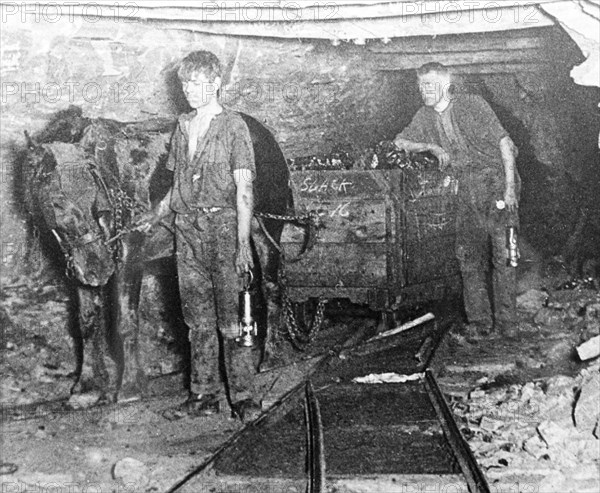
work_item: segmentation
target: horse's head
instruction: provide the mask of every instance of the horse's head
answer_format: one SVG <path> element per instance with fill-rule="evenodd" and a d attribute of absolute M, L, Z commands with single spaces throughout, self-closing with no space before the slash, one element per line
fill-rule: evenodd
<path fill-rule="evenodd" d="M 76 202 L 67 198 L 61 203 L 55 203 L 54 207 L 67 211 L 56 223 L 56 227 L 52 228 L 52 232 L 58 243 L 65 257 L 68 275 L 72 275 L 83 284 L 91 286 L 101 286 L 106 284 L 115 270 L 115 264 L 112 252 L 104 243 L 105 237 L 92 216 L 87 214 L 85 210 Z"/>
<path fill-rule="evenodd" d="M 38 145 L 28 137 L 28 163 L 29 167 L 27 175 L 29 202 L 29 208 L 35 222 L 51 231 L 67 261 L 67 271 L 85 285 L 94 286 L 104 285 L 116 269 L 112 251 L 105 243 L 105 236 L 98 220 L 95 207 L 98 190 L 94 178 L 90 172 L 90 162 L 84 151 L 78 145 L 58 142 Z"/>

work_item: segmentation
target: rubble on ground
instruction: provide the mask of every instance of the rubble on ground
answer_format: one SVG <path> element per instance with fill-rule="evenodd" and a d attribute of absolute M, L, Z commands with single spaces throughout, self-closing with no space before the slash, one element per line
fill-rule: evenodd
<path fill-rule="evenodd" d="M 535 492 L 599 491 L 599 446 L 598 411 L 600 379 L 598 359 L 577 376 L 538 377 L 584 366 L 574 356 L 576 348 L 600 334 L 600 292 L 584 288 L 568 290 L 532 290 L 519 297 L 520 335 L 517 352 L 496 338 L 492 351 L 487 351 L 487 341 L 458 348 L 465 354 L 471 354 L 472 358 L 449 358 L 446 368 L 446 380 L 456 383 L 455 414 L 461 417 L 469 443 L 491 484 L 509 474 L 536 475 Z M 139 417 L 135 407 L 117 412 L 107 411 L 107 407 L 91 407 L 85 396 L 71 397 L 69 410 L 52 416 L 56 429 L 49 425 L 49 418 L 9 422 L 19 434 L 4 443 L 10 445 L 8 459 L 21 467 L 15 475 L 3 476 L 28 485 L 44 480 L 60 479 L 59 472 L 72 470 L 92 481 L 107 480 L 114 488 L 133 483 L 144 484 L 150 490 L 158 470 L 166 468 L 181 474 L 199 457 L 175 454 L 173 459 L 144 448 L 154 446 L 153 441 L 144 442 L 149 425 L 171 437 L 172 429 L 189 426 L 189 421 L 165 422 L 160 412 L 147 411 Z M 3 375 L 0 390 L 2 407 L 19 406 L 69 396 L 75 362 L 73 343 L 68 330 L 68 291 L 61 285 L 50 285 L 24 278 L 4 285 L 0 291 L 1 309 L 0 370 Z M 150 322 L 172 316 L 151 300 L 141 311 L 141 332 L 151 335 L 148 347 L 153 347 L 153 337 L 169 343 L 170 336 L 159 323 L 150 327 Z M 164 352 L 151 357 L 154 374 L 166 374 L 178 368 L 178 361 Z M 49 447 L 62 452 L 60 463 L 64 464 L 64 450 L 73 450 L 73 465 L 57 467 L 55 477 L 46 459 Z M 304 368 L 293 366 L 288 377 L 272 380 L 273 396 L 283 392 L 286 383 L 304 374 Z M 79 443 L 85 451 L 90 440 L 107 452 L 84 454 L 86 460 L 81 461 L 72 444 Z M 514 380 L 503 377 L 528 373 L 534 375 Z M 58 439 L 68 431 L 73 434 L 61 445 Z M 117 468 L 118 459 L 126 457 L 143 462 L 124 461 Z M 146 288 L 154 294 L 154 280 L 149 280 Z M 535 325 L 536 316 L 539 321 L 546 318 L 552 323 Z M 150 308 L 158 310 L 161 317 L 153 318 Z M 488 376 L 477 384 L 473 382 L 483 374 Z M 231 426 L 227 420 L 222 422 L 223 430 Z M 216 421 L 208 421 L 204 426 L 213 427 Z M 187 436 L 189 429 L 182 428 L 182 436 Z M 567 355 L 570 365 L 563 365 Z M 215 431 L 206 429 L 207 437 Z M 29 457 L 37 459 L 29 464 Z"/>
<path fill-rule="evenodd" d="M 563 347 L 557 347 L 555 352 L 562 357 L 576 346 L 600 335 L 600 291 L 593 288 L 582 288 L 576 289 L 556 289 L 551 291 L 531 289 L 518 296 L 517 301 L 518 310 L 524 317 L 528 317 L 538 326 L 550 331 L 560 329 L 569 328 L 573 336 L 573 341 L 563 341 Z M 583 351 L 580 356 L 581 361 L 595 357 L 595 342 L 591 342 Z"/>
<path fill-rule="evenodd" d="M 517 297 L 517 305 L 520 311 L 533 314 L 537 313 L 540 309 L 546 305 L 549 296 L 547 291 L 534 289 L 530 289 Z"/>
<path fill-rule="evenodd" d="M 30 404 L 37 401 L 51 398 L 59 392 L 68 394 L 72 382 L 71 373 L 76 365 L 72 351 L 72 342 L 67 329 L 68 321 L 67 293 L 61 285 L 44 285 L 25 279 L 4 287 L 0 293 L 4 312 L 10 324 L 3 325 L 2 336 L 0 343 L 0 371 L 3 377 L 0 389 L 0 404 L 4 406 L 17 406 Z"/>
<path fill-rule="evenodd" d="M 540 477 L 540 491 L 575 492 L 600 490 L 600 447 L 598 426 L 600 399 L 600 365 L 596 364 L 583 370 L 575 377 L 561 375 L 520 385 L 516 384 L 500 386 L 484 378 L 465 400 L 455 396 L 453 404 L 454 412 L 465 425 L 463 432 L 479 463 L 492 481 L 505 475 L 521 474 Z"/>
<path fill-rule="evenodd" d="M 149 483 L 148 468 L 144 463 L 136 459 L 129 457 L 127 457 L 120 460 L 114 464 L 112 472 L 113 478 L 120 481 L 125 485 L 133 488 L 134 489 L 143 488 Z"/>
<path fill-rule="evenodd" d="M 87 408 L 96 404 L 100 396 L 91 393 L 70 395 L 76 365 L 75 342 L 71 334 L 74 321 L 73 295 L 67 283 L 48 284 L 48 280 L 38 277 L 22 277 L 4 283 L 0 290 L 0 372 L 3 376 L 0 386 L 0 406 L 6 407 L 23 406 L 59 398 L 69 399 L 69 406 L 74 409 Z M 169 317 L 176 318 L 172 307 L 160 296 L 169 286 L 162 286 L 158 277 L 149 275 L 144 278 L 140 316 L 140 343 L 145 359 L 146 370 L 149 377 L 179 372 L 182 365 L 182 349 L 169 328 Z M 91 360 L 84 362 L 84 372 L 91 373 Z"/>
<path fill-rule="evenodd" d="M 585 361 L 596 357 L 600 355 L 600 336 L 596 336 L 577 347 L 577 353 L 581 361 Z"/>

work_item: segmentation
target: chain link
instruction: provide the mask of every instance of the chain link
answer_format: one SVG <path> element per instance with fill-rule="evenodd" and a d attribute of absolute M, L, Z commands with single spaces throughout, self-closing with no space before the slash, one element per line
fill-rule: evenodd
<path fill-rule="evenodd" d="M 319 298 L 314 317 L 308 325 L 300 324 L 296 316 L 296 312 L 295 307 L 287 292 L 287 276 L 285 272 L 285 255 L 283 254 L 280 262 L 278 279 L 280 285 L 286 331 L 289 338 L 295 348 L 305 352 L 314 341 L 324 321 L 324 311 L 327 300 Z"/>
<path fill-rule="evenodd" d="M 325 307 L 327 300 L 320 298 L 317 305 L 314 316 L 311 322 L 308 326 L 301 327 L 296 317 L 294 304 L 286 294 L 282 294 L 283 305 L 285 321 L 286 332 L 289 339 L 295 348 L 303 352 L 307 350 L 314 341 L 324 322 L 324 317 Z"/>
<path fill-rule="evenodd" d="M 66 263 L 65 272 L 66 277 L 70 278 L 74 278 L 75 276 L 75 267 L 74 258 L 71 252 L 63 252 L 64 254 L 65 259 Z"/>
<path fill-rule="evenodd" d="M 104 242 L 108 247 L 112 248 L 117 263 L 121 262 L 122 252 L 122 237 L 136 228 L 131 228 L 130 225 L 136 212 L 148 210 L 137 200 L 131 197 L 123 190 L 120 188 L 109 190 L 109 200 L 113 209 L 113 236 Z"/>
<path fill-rule="evenodd" d="M 314 341 L 324 321 L 325 306 L 328 300 L 319 298 L 313 319 L 308 325 L 298 322 L 295 307 L 287 292 L 287 276 L 285 272 L 285 253 L 282 248 L 267 231 L 261 219 L 268 219 L 307 225 L 317 231 L 320 226 L 320 219 L 317 211 L 310 211 L 301 215 L 267 213 L 255 212 L 254 214 L 259 220 L 260 225 L 269 240 L 280 254 L 280 262 L 278 274 L 278 279 L 281 290 L 281 295 L 287 335 L 292 343 L 298 350 L 306 351 Z M 137 208 L 146 209 L 128 195 L 120 188 L 116 190 L 109 189 L 109 200 L 113 207 L 115 235 L 104 243 L 109 244 L 115 242 L 119 245 L 122 236 L 132 230 L 126 225 L 131 222 L 132 212 Z M 119 260 L 120 245 L 115 248 L 117 261 Z"/>
<path fill-rule="evenodd" d="M 301 215 L 264 213 L 265 212 L 253 212 L 256 217 L 269 219 L 278 220 L 286 222 L 294 222 L 300 224 L 306 224 L 313 225 L 319 228 L 320 224 L 320 218 L 317 211 L 311 210 L 308 213 Z"/>
<path fill-rule="evenodd" d="M 278 274 L 278 282 L 280 287 L 286 333 L 290 341 L 295 348 L 301 351 L 306 351 L 314 341 L 323 324 L 324 320 L 325 307 L 327 300 L 320 297 L 312 320 L 308 325 L 301 323 L 296 316 L 296 310 L 294 304 L 288 294 L 287 286 L 288 288 L 287 275 L 285 269 L 286 260 L 285 251 L 274 239 L 266 229 L 261 219 L 264 218 L 288 222 L 295 222 L 299 224 L 306 224 L 317 231 L 320 225 L 317 211 L 311 211 L 303 215 L 282 215 L 267 213 L 261 213 L 255 212 L 260 226 L 267 237 L 279 253 L 280 259 Z"/>
<path fill-rule="evenodd" d="M 121 260 L 123 251 L 122 236 L 131 231 L 130 225 L 135 214 L 136 209 L 144 211 L 147 208 L 136 199 L 131 197 L 119 186 L 116 188 L 110 188 L 107 184 L 102 174 L 95 165 L 90 164 L 88 168 L 93 177 L 96 182 L 97 186 L 103 190 L 112 210 L 113 230 L 113 236 L 104 242 L 105 246 L 111 249 L 113 253 L 115 262 L 118 264 Z"/>

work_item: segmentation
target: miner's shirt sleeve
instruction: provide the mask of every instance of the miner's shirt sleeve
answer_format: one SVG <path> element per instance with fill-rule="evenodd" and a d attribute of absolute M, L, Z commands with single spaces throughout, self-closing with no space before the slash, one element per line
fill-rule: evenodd
<path fill-rule="evenodd" d="M 234 127 L 233 125 L 232 146 L 230 160 L 230 167 L 232 172 L 236 170 L 248 170 L 248 175 L 249 179 L 254 180 L 256 174 L 255 159 L 252 141 L 248 128 L 244 121 L 240 119 Z"/>
<path fill-rule="evenodd" d="M 427 116 L 422 106 L 416 113 L 411 121 L 398 135 L 399 138 L 415 142 L 428 142 L 428 136 L 429 136 Z"/>
<path fill-rule="evenodd" d="M 167 170 L 173 171 L 175 170 L 176 164 L 179 158 L 183 143 L 183 134 L 178 123 L 173 133 L 171 138 L 168 156 L 167 161 L 165 166 Z"/>
<path fill-rule="evenodd" d="M 504 137 L 508 136 L 507 132 L 501 124 L 497 116 L 487 102 L 481 96 L 472 95 L 469 99 L 471 107 L 470 114 L 473 120 L 471 123 L 473 132 L 477 134 L 479 140 L 486 146 L 496 148 Z"/>

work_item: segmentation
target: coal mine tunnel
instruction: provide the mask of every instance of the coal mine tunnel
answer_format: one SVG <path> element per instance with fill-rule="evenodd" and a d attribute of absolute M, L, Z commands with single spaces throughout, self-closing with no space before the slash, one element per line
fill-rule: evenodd
<path fill-rule="evenodd" d="M 258 492 L 586 492 L 600 489 L 599 405 L 600 401 L 600 6 L 596 0 L 553 0 L 498 2 L 382 1 L 278 2 L 1 2 L 1 123 L 2 199 L 0 483 L 3 491 Z"/>

